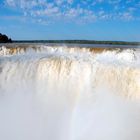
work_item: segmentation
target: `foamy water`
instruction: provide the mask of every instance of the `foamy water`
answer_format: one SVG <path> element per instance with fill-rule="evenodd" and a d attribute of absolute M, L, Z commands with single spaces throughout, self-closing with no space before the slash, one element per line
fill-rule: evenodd
<path fill-rule="evenodd" d="M 112 49 L 90 48 L 85 48 L 61 46 L 29 45 L 15 46 L 2 46 L 0 49 L 0 140 L 79 140 L 140 140 L 140 49 Z"/>

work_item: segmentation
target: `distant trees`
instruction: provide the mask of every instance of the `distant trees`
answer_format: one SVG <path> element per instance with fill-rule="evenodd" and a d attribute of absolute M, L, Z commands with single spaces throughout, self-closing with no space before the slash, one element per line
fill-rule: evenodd
<path fill-rule="evenodd" d="M 12 42 L 11 38 L 7 38 L 9 37 L 4 34 L 1 34 L 0 32 L 0 43 L 11 43 Z"/>
<path fill-rule="evenodd" d="M 132 42 L 118 41 L 105 41 L 91 40 L 19 40 L 17 41 L 15 40 L 12 42 L 17 43 L 54 43 L 58 44 L 56 43 L 65 44 L 93 44 L 97 45 L 95 44 L 99 45 L 97 44 L 101 45 L 99 44 L 104 45 L 129 45 L 140 46 L 140 42 Z"/>

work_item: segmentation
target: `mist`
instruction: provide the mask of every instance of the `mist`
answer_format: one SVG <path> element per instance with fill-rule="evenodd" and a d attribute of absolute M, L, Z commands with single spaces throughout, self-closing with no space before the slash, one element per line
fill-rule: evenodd
<path fill-rule="evenodd" d="M 11 49 L 5 47 L 1 50 L 0 54 L 0 139 L 5 140 L 47 140 L 45 139 L 54 140 L 102 140 L 106 139 L 111 140 L 140 140 L 140 83 L 139 50 L 125 49 L 123 51 L 111 50 L 104 50 L 100 52 L 94 50 L 92 51 L 88 48 L 48 47 L 34 48 L 25 49 L 16 48 L 13 52 Z"/>

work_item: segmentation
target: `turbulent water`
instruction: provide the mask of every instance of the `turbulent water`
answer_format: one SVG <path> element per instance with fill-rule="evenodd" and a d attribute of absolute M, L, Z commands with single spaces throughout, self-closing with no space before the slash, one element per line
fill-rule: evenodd
<path fill-rule="evenodd" d="M 51 46 L 30 44 L 22 44 L 20 45 L 14 44 L 0 47 L 0 140 L 140 140 L 140 49 L 125 48 L 125 49 L 116 48 L 114 49 L 73 47 L 61 46 Z"/>

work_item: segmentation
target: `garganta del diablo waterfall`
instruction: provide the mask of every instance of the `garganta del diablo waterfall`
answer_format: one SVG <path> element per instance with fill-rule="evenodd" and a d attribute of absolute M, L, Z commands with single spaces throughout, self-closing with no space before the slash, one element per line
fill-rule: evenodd
<path fill-rule="evenodd" d="M 1 47 L 0 50 L 0 140 L 140 140 L 140 49 L 136 48 L 135 49 L 129 48 L 124 49 L 116 48 L 95 48 L 59 46 L 28 44 L 20 45 L 14 44 L 10 46 L 6 45 Z"/>

